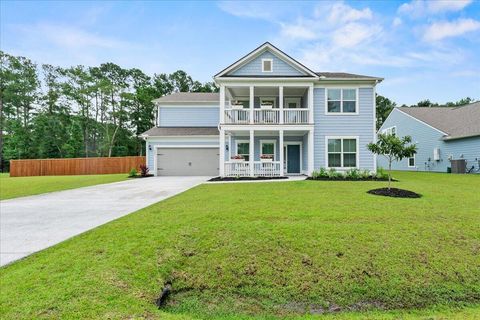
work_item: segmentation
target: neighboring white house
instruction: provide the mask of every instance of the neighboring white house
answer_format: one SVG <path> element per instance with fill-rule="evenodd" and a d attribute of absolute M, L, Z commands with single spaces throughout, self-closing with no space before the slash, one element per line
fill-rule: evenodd
<path fill-rule="evenodd" d="M 395 134 L 401 137 L 408 135 L 412 137 L 413 141 L 417 146 L 417 152 L 415 156 L 392 164 L 392 168 L 396 170 L 427 171 L 446 172 L 451 165 L 451 160 L 465 160 L 466 171 L 480 172 L 480 102 L 458 107 L 409 107 L 395 108 L 386 119 L 378 132 L 383 133 Z M 389 163 L 382 157 L 378 157 L 378 166 L 386 168 Z"/>
<path fill-rule="evenodd" d="M 157 126 L 141 135 L 146 139 L 147 163 L 156 175 L 282 176 L 286 175 L 307 174 L 322 167 L 343 170 L 354 168 L 376 170 L 375 156 L 367 150 L 366 145 L 375 140 L 375 88 L 382 78 L 345 73 L 314 72 L 268 42 L 260 46 L 214 76 L 214 80 L 220 89 L 220 93 L 175 93 L 155 100 L 158 110 Z"/>

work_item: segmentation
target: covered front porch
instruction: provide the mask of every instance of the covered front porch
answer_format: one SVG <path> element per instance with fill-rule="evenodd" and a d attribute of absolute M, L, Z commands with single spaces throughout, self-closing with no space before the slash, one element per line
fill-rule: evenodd
<path fill-rule="evenodd" d="M 221 130 L 220 139 L 220 150 L 225 153 L 220 155 L 220 175 L 223 177 L 243 177 L 247 176 L 256 177 L 275 177 L 289 175 L 298 175 L 305 174 L 309 175 L 313 170 L 313 129 L 303 130 L 257 130 Z"/>

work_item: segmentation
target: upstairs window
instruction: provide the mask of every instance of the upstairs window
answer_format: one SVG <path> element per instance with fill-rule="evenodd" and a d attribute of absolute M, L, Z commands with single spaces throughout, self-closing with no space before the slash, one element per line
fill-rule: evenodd
<path fill-rule="evenodd" d="M 273 70 L 273 60 L 271 59 L 262 59 L 262 72 L 272 72 Z"/>
<path fill-rule="evenodd" d="M 392 126 L 394 127 L 390 127 L 382 130 L 383 135 L 384 134 L 391 135 L 395 136 L 396 134 L 396 126 Z"/>
<path fill-rule="evenodd" d="M 340 114 L 353 114 L 357 113 L 357 89 L 327 89 L 327 113 Z"/>

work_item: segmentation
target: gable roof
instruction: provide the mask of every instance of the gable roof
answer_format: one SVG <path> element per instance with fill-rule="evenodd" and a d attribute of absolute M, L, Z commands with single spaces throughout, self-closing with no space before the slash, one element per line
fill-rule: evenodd
<path fill-rule="evenodd" d="M 291 64 L 296 68 L 306 73 L 306 77 L 318 78 L 318 76 L 311 70 L 276 47 L 269 42 L 266 42 L 261 45 L 255 49 L 245 55 L 238 60 L 216 74 L 213 78 L 226 77 L 228 72 L 238 67 L 251 60 L 260 54 L 267 50 L 269 50 Z"/>
<path fill-rule="evenodd" d="M 219 103 L 220 97 L 219 93 L 215 93 L 193 92 L 177 92 L 153 100 L 153 102 L 158 103 L 180 103 L 184 102 L 186 103 L 205 102 Z"/>
<path fill-rule="evenodd" d="M 139 135 L 145 137 L 172 136 L 214 136 L 219 135 L 219 131 L 217 127 L 154 127 Z"/>
<path fill-rule="evenodd" d="M 427 124 L 447 134 L 443 139 L 446 140 L 450 140 L 474 136 L 480 136 L 480 102 L 476 102 L 468 105 L 457 107 L 401 107 L 396 109 Z"/>
<path fill-rule="evenodd" d="M 381 81 L 384 79 L 379 77 L 368 76 L 356 74 L 341 72 L 316 72 L 316 73 L 320 78 L 321 81 L 323 79 L 330 80 L 377 80 Z"/>

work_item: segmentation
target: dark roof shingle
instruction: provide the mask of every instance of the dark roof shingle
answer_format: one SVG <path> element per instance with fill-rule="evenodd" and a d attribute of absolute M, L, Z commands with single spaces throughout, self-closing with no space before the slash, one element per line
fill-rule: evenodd
<path fill-rule="evenodd" d="M 154 127 L 141 134 L 141 136 L 148 136 L 152 137 L 165 136 L 211 136 L 219 135 L 218 127 Z"/>
<path fill-rule="evenodd" d="M 480 135 L 480 102 L 476 102 L 471 104 L 459 107 L 400 107 L 399 110 L 413 117 L 426 123 L 435 128 L 447 133 L 443 140 L 454 139 Z"/>
<path fill-rule="evenodd" d="M 157 99 L 153 100 L 153 102 L 175 102 L 179 103 L 182 102 L 212 102 L 219 103 L 219 93 L 192 92 L 176 92 L 178 93 L 173 93 L 169 95 L 164 96 Z"/>

